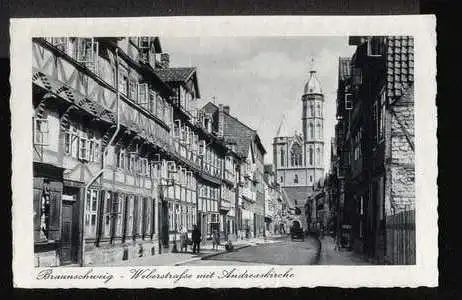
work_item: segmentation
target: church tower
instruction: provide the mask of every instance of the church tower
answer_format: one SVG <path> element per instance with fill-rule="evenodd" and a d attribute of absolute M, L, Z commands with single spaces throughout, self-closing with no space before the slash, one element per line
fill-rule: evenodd
<path fill-rule="evenodd" d="M 305 164 L 307 171 L 308 184 L 311 186 L 315 185 L 322 177 L 324 173 L 324 97 L 321 86 L 317 77 L 316 71 L 312 69 L 309 73 L 309 77 L 305 85 L 303 94 L 301 98 L 303 107 L 302 112 L 302 119 L 305 159 Z"/>
<path fill-rule="evenodd" d="M 300 134 L 289 130 L 285 127 L 284 116 L 273 140 L 273 164 L 275 168 L 277 181 L 280 185 L 287 197 L 298 210 L 300 220 L 304 229 L 307 229 L 307 219 L 305 215 L 305 204 L 308 197 L 312 195 L 315 187 L 324 174 L 324 165 L 323 161 L 324 147 L 324 98 L 320 83 L 315 72 L 312 67 L 304 87 L 301 99 L 302 105 L 302 129 Z"/>

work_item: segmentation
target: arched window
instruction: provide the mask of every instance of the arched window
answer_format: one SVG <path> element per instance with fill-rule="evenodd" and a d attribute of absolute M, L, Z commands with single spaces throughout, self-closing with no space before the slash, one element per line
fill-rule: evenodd
<path fill-rule="evenodd" d="M 316 160 L 317 164 L 320 164 L 320 150 L 318 147 L 316 150 Z"/>
<path fill-rule="evenodd" d="M 314 136 L 314 127 L 312 123 L 311 122 L 309 126 L 310 128 L 310 138 L 312 138 L 313 140 Z"/>
<path fill-rule="evenodd" d="M 301 147 L 298 143 L 294 143 L 292 146 L 291 151 L 291 166 L 300 166 L 302 161 L 302 151 Z"/>
<path fill-rule="evenodd" d="M 311 117 L 314 117 L 315 115 L 314 106 L 311 102 L 310 107 L 310 113 Z"/>
<path fill-rule="evenodd" d="M 313 163 L 313 148 L 310 147 L 309 152 L 309 162 L 311 166 Z"/>
<path fill-rule="evenodd" d="M 296 173 L 294 176 L 294 183 L 298 183 L 298 176 Z"/>
<path fill-rule="evenodd" d="M 280 165 L 283 166 L 284 166 L 284 149 L 281 148 L 280 155 Z"/>
<path fill-rule="evenodd" d="M 321 126 L 318 122 L 317 127 L 317 136 L 320 140 L 322 138 L 321 131 Z"/>
<path fill-rule="evenodd" d="M 317 104 L 316 111 L 317 109 L 317 114 L 320 118 L 321 114 L 321 108 L 320 104 Z"/>

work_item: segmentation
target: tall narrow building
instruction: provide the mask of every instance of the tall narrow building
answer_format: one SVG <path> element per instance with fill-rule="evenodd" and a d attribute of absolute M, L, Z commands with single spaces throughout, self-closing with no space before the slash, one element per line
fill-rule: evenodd
<path fill-rule="evenodd" d="M 307 230 L 307 223 L 304 206 L 308 197 L 312 194 L 315 186 L 322 178 L 324 174 L 324 119 L 323 115 L 324 111 L 324 96 L 315 70 L 311 69 L 309 73 L 309 77 L 304 87 L 303 94 L 301 98 L 302 106 L 302 134 L 297 133 L 289 134 L 284 128 L 283 121 L 281 124 L 276 135 L 273 140 L 273 162 L 276 172 L 277 180 L 289 198 L 295 205 L 297 215 L 304 216 L 299 218 L 302 223 L 303 228 Z"/>

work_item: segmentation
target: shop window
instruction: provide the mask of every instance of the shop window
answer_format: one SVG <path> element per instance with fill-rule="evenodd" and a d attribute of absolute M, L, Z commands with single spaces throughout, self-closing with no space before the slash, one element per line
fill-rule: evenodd
<path fill-rule="evenodd" d="M 132 195 L 128 195 L 130 196 L 126 196 L 127 200 L 126 210 L 127 212 L 126 235 L 126 237 L 132 237 L 133 233 L 134 225 L 134 196 Z"/>
<path fill-rule="evenodd" d="M 112 192 L 108 191 L 104 191 L 104 205 L 103 226 L 103 236 L 106 238 L 110 238 L 111 236 L 112 211 L 113 207 L 112 198 Z"/>
<path fill-rule="evenodd" d="M 98 198 L 99 194 L 98 190 L 90 189 L 87 192 L 86 202 L 85 209 L 85 232 L 87 237 L 95 237 L 96 235 L 97 218 L 98 204 Z"/>

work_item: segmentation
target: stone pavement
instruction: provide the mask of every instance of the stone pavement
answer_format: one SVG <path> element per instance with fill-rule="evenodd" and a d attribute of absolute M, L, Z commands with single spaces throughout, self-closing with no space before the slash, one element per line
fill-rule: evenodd
<path fill-rule="evenodd" d="M 132 259 L 125 261 L 119 261 L 102 265 L 95 264 L 94 266 L 116 267 L 123 266 L 168 266 L 181 265 L 206 258 L 225 253 L 227 252 L 224 247 L 224 243 L 218 246 L 218 249 L 213 249 L 212 242 L 210 241 L 206 241 L 201 243 L 200 247 L 201 251 L 200 255 L 192 254 L 192 249 L 190 245 L 187 252 L 172 253 L 170 249 L 165 249 L 164 253 Z M 238 240 L 232 241 L 234 247 L 234 251 L 238 251 L 240 249 L 261 244 L 273 243 L 278 242 L 279 236 L 275 236 L 266 239 L 262 238 L 258 238 Z"/>
<path fill-rule="evenodd" d="M 353 251 L 344 250 L 340 250 L 336 248 L 336 244 L 334 238 L 330 236 L 325 236 L 322 238 L 320 238 L 321 245 L 320 256 L 318 264 L 321 265 L 371 265 L 371 263 L 366 259 L 361 256 Z"/>

